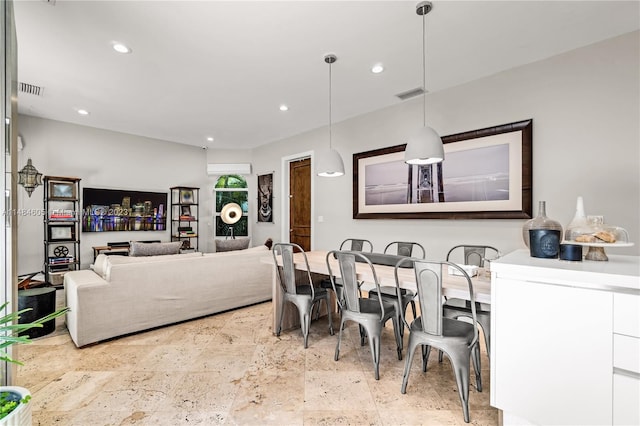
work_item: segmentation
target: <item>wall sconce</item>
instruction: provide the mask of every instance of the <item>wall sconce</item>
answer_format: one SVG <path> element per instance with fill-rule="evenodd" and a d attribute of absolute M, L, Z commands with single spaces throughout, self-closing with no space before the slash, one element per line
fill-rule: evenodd
<path fill-rule="evenodd" d="M 29 197 L 31 197 L 32 193 L 37 186 L 42 185 L 42 175 L 32 164 L 32 160 L 29 158 L 26 165 L 18 172 L 19 178 L 18 184 L 23 186 L 27 192 Z"/>

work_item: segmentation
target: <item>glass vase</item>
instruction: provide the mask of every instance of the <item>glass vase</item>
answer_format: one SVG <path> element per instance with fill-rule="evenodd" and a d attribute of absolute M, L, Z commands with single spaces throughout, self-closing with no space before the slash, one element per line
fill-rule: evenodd
<path fill-rule="evenodd" d="M 525 244 L 529 249 L 530 245 L 530 241 L 529 230 L 537 229 L 541 229 L 556 230 L 560 231 L 560 235 L 562 235 L 562 225 L 557 221 L 546 216 L 546 201 L 539 201 L 538 213 L 537 216 L 529 220 L 523 224 L 522 230 L 522 234 Z"/>
<path fill-rule="evenodd" d="M 581 235 L 588 234 L 592 232 L 591 228 L 588 222 L 584 207 L 583 199 L 580 195 L 577 199 L 576 208 L 576 212 L 573 219 L 566 227 L 564 239 L 567 241 L 575 241 L 577 236 L 578 237 Z"/>

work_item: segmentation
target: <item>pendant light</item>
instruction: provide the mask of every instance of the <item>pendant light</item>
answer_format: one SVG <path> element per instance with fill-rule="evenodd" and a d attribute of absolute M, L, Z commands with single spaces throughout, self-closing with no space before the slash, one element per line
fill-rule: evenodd
<path fill-rule="evenodd" d="M 332 141 L 331 92 L 331 65 L 338 59 L 334 54 L 329 54 L 324 57 L 324 61 L 329 65 L 329 145 L 328 150 L 324 150 L 319 153 L 316 163 L 316 171 L 318 176 L 325 177 L 336 177 L 344 175 L 344 166 L 343 161 L 340 155 L 336 150 L 332 148 Z"/>
<path fill-rule="evenodd" d="M 426 23 L 426 15 L 432 10 L 433 6 L 430 1 L 420 2 L 416 7 L 416 13 L 422 17 L 423 23 L 423 127 L 421 128 L 410 137 L 406 146 L 404 157 L 406 163 L 419 165 L 439 163 L 444 160 L 444 152 L 442 140 L 435 130 L 426 124 Z"/>

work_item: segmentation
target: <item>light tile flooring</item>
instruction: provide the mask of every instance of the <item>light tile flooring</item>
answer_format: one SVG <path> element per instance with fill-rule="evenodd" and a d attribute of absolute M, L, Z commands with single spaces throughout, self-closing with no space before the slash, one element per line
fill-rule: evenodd
<path fill-rule="evenodd" d="M 211 425 L 220 424 L 335 425 L 417 425 L 464 424 L 454 378 L 448 360 L 437 363 L 437 352 L 432 351 L 426 375 L 421 372 L 419 351 L 415 356 L 406 395 L 400 393 L 404 362 L 397 359 L 391 324 L 383 331 L 380 376 L 380 381 L 375 380 L 368 345 L 361 347 L 356 325 L 349 326 L 345 329 L 339 362 L 333 359 L 337 337 L 328 335 L 326 317 L 312 323 L 308 349 L 304 349 L 299 329 L 283 332 L 280 337 L 273 336 L 270 328 L 272 306 L 270 302 L 115 339 L 80 349 L 75 348 L 60 320 L 55 333 L 21 346 L 18 355 L 25 366 L 18 369 L 17 384 L 32 390 L 33 425 Z M 483 392 L 477 392 L 473 385 L 470 391 L 471 424 L 498 425 L 498 411 L 489 406 L 489 363 L 483 348 L 482 366 Z"/>

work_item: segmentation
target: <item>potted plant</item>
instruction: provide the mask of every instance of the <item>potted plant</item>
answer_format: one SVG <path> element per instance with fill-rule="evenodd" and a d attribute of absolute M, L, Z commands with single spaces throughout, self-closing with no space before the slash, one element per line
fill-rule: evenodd
<path fill-rule="evenodd" d="M 10 357 L 5 349 L 17 343 L 31 343 L 29 336 L 19 336 L 20 333 L 35 327 L 43 327 L 43 324 L 56 318 L 66 313 L 69 308 L 63 308 L 30 323 L 18 323 L 21 314 L 32 309 L 29 308 L 10 313 L 0 318 L 0 361 L 3 361 L 23 365 L 22 363 Z M 29 391 L 25 388 L 14 386 L 0 386 L 0 425 L 31 425 L 31 411 L 28 403 L 31 398 Z M 4 310 L 7 306 L 9 302 L 0 306 L 0 310 Z"/>

